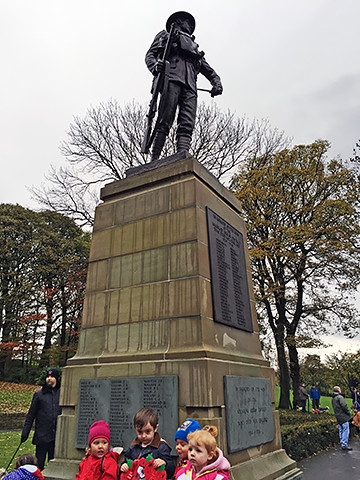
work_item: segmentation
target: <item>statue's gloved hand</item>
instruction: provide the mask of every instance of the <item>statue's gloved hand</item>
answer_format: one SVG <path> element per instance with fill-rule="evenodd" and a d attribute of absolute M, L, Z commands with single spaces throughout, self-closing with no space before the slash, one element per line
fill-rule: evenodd
<path fill-rule="evenodd" d="M 161 59 L 160 59 L 156 61 L 154 72 L 155 74 L 159 73 L 163 73 L 165 70 L 165 61 Z"/>
<path fill-rule="evenodd" d="M 215 85 L 217 86 L 213 86 L 210 93 L 211 97 L 214 97 L 222 94 L 223 93 L 223 89 L 222 85 Z"/>

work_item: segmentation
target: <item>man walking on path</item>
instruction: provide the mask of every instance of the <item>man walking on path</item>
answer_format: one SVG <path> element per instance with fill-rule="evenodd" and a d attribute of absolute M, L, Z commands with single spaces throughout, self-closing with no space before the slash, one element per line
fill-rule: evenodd
<path fill-rule="evenodd" d="M 334 386 L 334 391 L 332 395 L 332 404 L 335 416 L 338 423 L 339 433 L 341 448 L 344 450 L 353 450 L 348 444 L 350 430 L 349 421 L 353 418 L 350 412 L 343 396 L 341 393 L 341 388 L 338 386 Z"/>

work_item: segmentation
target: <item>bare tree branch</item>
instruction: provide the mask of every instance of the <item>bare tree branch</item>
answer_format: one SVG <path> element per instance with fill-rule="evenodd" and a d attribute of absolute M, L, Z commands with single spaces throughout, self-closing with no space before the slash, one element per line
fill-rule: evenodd
<path fill-rule="evenodd" d="M 121 107 L 115 99 L 106 103 L 89 109 L 85 118 L 75 117 L 67 133 L 68 139 L 61 143 L 60 150 L 70 164 L 66 167 L 57 169 L 53 166 L 46 178 L 48 183 L 40 187 L 31 189 L 34 198 L 42 207 L 62 213 L 76 220 L 82 226 L 92 226 L 95 208 L 99 200 L 99 189 L 107 183 L 124 178 L 127 169 L 146 163 L 147 155 L 141 153 L 141 147 L 146 121 L 146 108 L 134 102 Z M 191 150 L 191 154 L 225 185 L 246 158 L 274 153 L 288 146 L 290 142 L 284 133 L 270 127 L 268 120 L 255 120 L 249 121 L 246 117 L 238 118 L 229 111 L 223 114 L 213 102 L 209 107 L 203 103 L 199 105 Z M 175 152 L 176 133 L 173 127 L 166 141 L 163 151 L 163 156 L 167 156 Z"/>

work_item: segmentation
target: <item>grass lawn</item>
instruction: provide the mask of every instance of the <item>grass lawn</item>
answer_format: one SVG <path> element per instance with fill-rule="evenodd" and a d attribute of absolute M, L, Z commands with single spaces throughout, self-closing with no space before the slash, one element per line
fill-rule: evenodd
<path fill-rule="evenodd" d="M 34 392 L 40 388 L 40 386 L 21 384 L 16 384 L 5 382 L 0 382 L 0 413 L 6 413 L 27 412 Z M 16 431 L 8 432 L 0 431 L 0 468 L 6 468 L 8 464 L 20 444 L 21 431 Z M 12 462 L 9 471 L 15 468 L 16 459 L 21 455 L 25 453 L 31 453 L 35 454 L 35 446 L 31 444 L 32 438 L 32 431 L 28 440 L 21 445 Z"/>
<path fill-rule="evenodd" d="M 0 432 L 0 468 L 6 468 L 11 459 L 19 445 L 20 441 L 21 433 L 22 432 L 19 431 L 15 432 Z M 13 460 L 11 465 L 8 470 L 9 472 L 15 468 L 16 459 L 21 455 L 26 453 L 30 453 L 35 454 L 35 446 L 31 442 L 32 437 L 32 433 L 31 433 L 28 440 L 21 445 Z"/>

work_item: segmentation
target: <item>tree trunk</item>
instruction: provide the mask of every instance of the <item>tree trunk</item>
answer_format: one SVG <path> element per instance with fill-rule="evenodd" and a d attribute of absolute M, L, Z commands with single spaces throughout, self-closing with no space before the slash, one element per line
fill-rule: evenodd
<path fill-rule="evenodd" d="M 291 408 L 290 401 L 290 376 L 285 350 L 285 344 L 283 326 L 279 325 L 275 334 L 275 338 L 277 353 L 279 369 L 280 377 L 280 396 L 278 408 L 283 409 L 287 409 Z"/>
<path fill-rule="evenodd" d="M 290 366 L 290 374 L 292 382 L 293 390 L 293 394 L 294 402 L 293 400 L 294 407 L 299 404 L 299 397 L 298 392 L 300 384 L 300 369 L 297 349 L 294 341 L 292 341 L 291 336 L 287 338 L 287 346 L 289 354 Z"/>
<path fill-rule="evenodd" d="M 53 299 L 52 286 L 47 288 L 46 296 L 47 294 L 46 303 L 46 326 L 44 344 L 41 356 L 40 363 L 39 363 L 41 367 L 49 366 L 52 332 L 54 303 Z"/>
<path fill-rule="evenodd" d="M 6 301 L 4 304 L 4 318 L 2 324 L 2 343 L 6 343 L 11 341 L 11 330 L 14 324 L 14 316 L 10 303 Z M 10 367 L 12 356 L 12 349 L 2 349 L 0 357 L 0 378 L 5 378 L 6 374 Z"/>
<path fill-rule="evenodd" d="M 60 291 L 61 316 L 61 321 L 60 342 L 60 347 L 64 347 L 66 343 L 67 317 L 67 304 L 66 299 L 65 290 L 64 286 L 61 286 Z"/>

